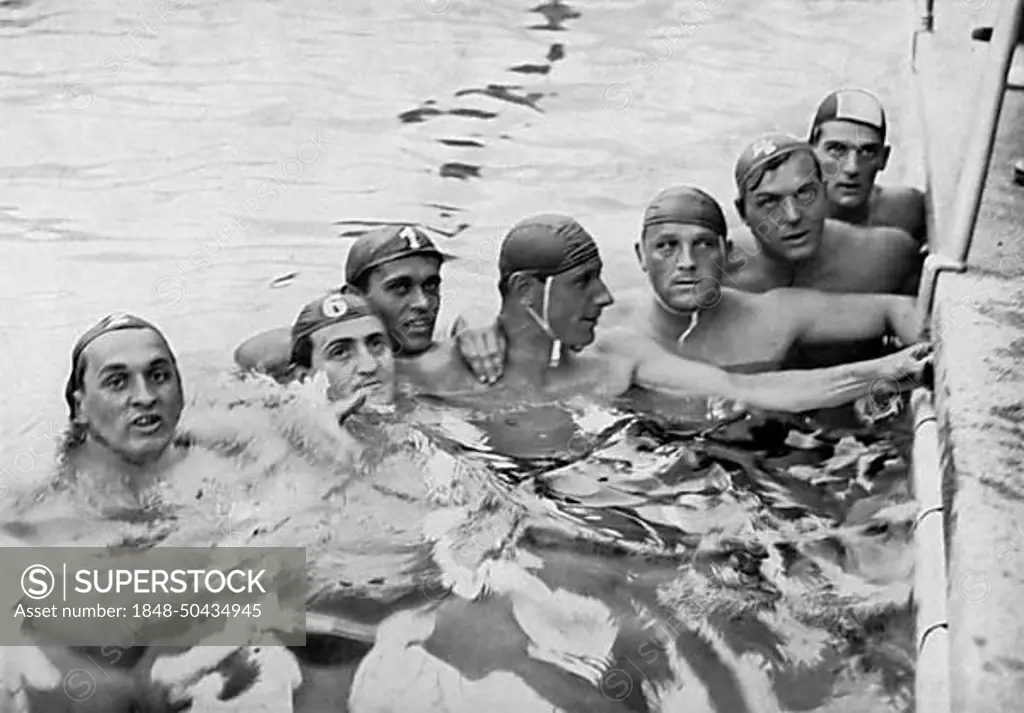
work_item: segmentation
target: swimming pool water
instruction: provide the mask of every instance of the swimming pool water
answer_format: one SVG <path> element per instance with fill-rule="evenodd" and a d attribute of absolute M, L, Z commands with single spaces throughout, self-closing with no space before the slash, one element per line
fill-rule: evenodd
<path fill-rule="evenodd" d="M 816 101 L 836 85 L 861 84 L 879 93 L 889 108 L 895 153 L 885 181 L 913 177 L 912 158 L 899 150 L 909 124 L 902 69 L 908 46 L 908 4 L 881 0 L 715 0 L 699 9 L 687 2 L 616 0 L 588 3 L 387 0 L 349 3 L 182 0 L 175 2 L 26 0 L 0 3 L 0 35 L 6 64 L 0 72 L 0 186 L 0 231 L 7 273 L 0 285 L 0 328 L 9 347 L 0 369 L 8 400 L 0 420 L 0 495 L 46 476 L 65 416 L 60 395 L 74 338 L 106 311 L 134 311 L 164 327 L 181 359 L 189 394 L 200 395 L 229 364 L 233 347 L 258 330 L 289 323 L 303 302 L 339 280 L 351 229 L 375 220 L 418 220 L 430 225 L 461 260 L 445 269 L 443 321 L 472 304 L 495 301 L 496 248 L 504 229 L 531 212 L 570 212 L 594 233 L 604 253 L 609 285 L 618 293 L 643 286 L 631 250 L 643 205 L 655 192 L 676 181 L 701 184 L 726 205 L 733 237 L 743 236 L 730 204 L 733 157 L 752 135 L 767 130 L 803 131 Z M 704 445 L 676 444 L 721 466 L 687 518 L 671 526 L 704 533 L 709 528 L 749 527 L 757 507 L 772 514 L 763 531 L 780 528 L 824 559 L 893 589 L 878 606 L 898 619 L 904 589 L 902 466 L 889 446 L 847 441 L 834 478 L 821 470 L 836 448 L 778 450 L 791 431 L 787 426 L 734 427 L 734 440 L 710 457 Z M 833 625 L 849 628 L 856 662 L 877 662 L 891 693 L 906 696 L 905 626 L 872 631 L 871 608 L 829 606 L 805 597 Z M 635 482 L 581 495 L 579 482 L 563 472 L 534 480 L 572 500 L 564 508 L 584 508 L 588 497 L 630 498 Z M 698 607 L 729 598 L 700 598 L 708 583 L 695 574 L 677 599 Z M 866 528 L 870 537 L 853 547 L 819 533 L 844 528 Z M 773 566 L 801 566 L 805 559 L 782 547 Z M 807 691 L 809 675 L 780 688 Z M 649 508 L 649 520 L 681 517 Z M 565 517 L 586 523 L 579 511 L 565 510 Z"/>

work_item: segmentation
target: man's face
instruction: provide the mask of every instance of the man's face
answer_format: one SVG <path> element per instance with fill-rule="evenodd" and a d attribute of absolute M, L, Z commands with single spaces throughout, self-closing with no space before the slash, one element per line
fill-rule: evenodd
<path fill-rule="evenodd" d="M 745 221 L 766 251 L 777 258 L 793 263 L 813 257 L 819 246 L 828 210 L 828 204 L 824 188 L 818 176 L 814 160 L 808 153 L 802 151 L 790 155 L 786 161 L 776 169 L 766 171 L 759 184 L 744 196 Z"/>
<path fill-rule="evenodd" d="M 595 335 L 595 328 L 603 310 L 615 301 L 601 278 L 602 264 L 599 259 L 595 259 L 553 277 L 548 308 L 548 321 L 554 333 L 566 346 L 579 349 L 593 342 Z M 542 293 L 544 280 L 540 279 L 539 289 Z"/>
<path fill-rule="evenodd" d="M 171 354 L 161 338 L 150 329 L 123 329 L 103 334 L 88 345 L 82 356 L 85 361 L 82 386 L 75 394 L 77 416 L 86 426 L 87 438 L 109 449 L 128 462 L 139 465 L 155 461 L 163 454 L 173 438 L 183 407 L 182 385 Z"/>
<path fill-rule="evenodd" d="M 720 298 L 721 280 L 726 257 L 725 240 L 711 229 L 701 226 L 678 223 L 666 223 L 648 227 L 636 248 L 641 267 L 647 274 L 652 287 L 658 296 L 673 309 L 687 312 L 717 304 Z"/>
<path fill-rule="evenodd" d="M 440 274 L 441 262 L 439 258 L 427 256 L 411 256 L 382 264 L 372 270 L 367 283 L 366 298 L 381 317 L 396 351 L 403 355 L 414 355 L 424 352 L 432 346 L 434 330 L 439 310 Z"/>
<path fill-rule="evenodd" d="M 823 168 L 829 201 L 834 205 L 845 208 L 856 208 L 865 204 L 869 199 L 878 172 L 884 169 L 888 159 L 890 148 L 885 146 L 879 130 L 850 121 L 830 121 L 819 126 L 815 149 Z"/>
<path fill-rule="evenodd" d="M 312 346 L 311 366 L 314 371 L 321 371 L 327 376 L 329 385 L 328 398 L 333 401 L 338 401 L 360 394 L 365 394 L 369 403 L 388 406 L 394 398 L 395 378 L 393 353 L 381 321 L 375 317 L 367 316 L 349 321 L 330 325 L 316 331 L 310 337 Z"/>

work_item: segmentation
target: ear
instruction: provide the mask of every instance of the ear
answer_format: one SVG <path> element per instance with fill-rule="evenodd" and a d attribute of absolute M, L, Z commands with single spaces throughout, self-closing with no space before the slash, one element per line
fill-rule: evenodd
<path fill-rule="evenodd" d="M 516 300 L 525 305 L 532 306 L 533 278 L 521 272 L 516 272 L 508 278 L 509 292 Z"/>
<path fill-rule="evenodd" d="M 881 161 L 879 171 L 883 171 L 886 167 L 889 159 L 891 151 L 891 146 L 885 146 L 882 152 Z"/>
<path fill-rule="evenodd" d="M 73 392 L 74 405 L 75 405 L 74 409 L 75 415 L 73 422 L 79 424 L 84 424 L 85 420 L 82 414 L 82 403 L 84 396 L 84 391 L 80 388 Z"/>
<path fill-rule="evenodd" d="M 642 272 L 647 273 L 648 270 L 644 253 L 640 242 L 634 243 L 634 250 L 639 264 Z"/>

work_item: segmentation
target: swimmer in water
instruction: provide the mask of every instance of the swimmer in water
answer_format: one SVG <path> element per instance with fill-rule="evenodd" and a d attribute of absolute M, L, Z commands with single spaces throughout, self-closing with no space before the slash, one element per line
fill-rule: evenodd
<path fill-rule="evenodd" d="M 886 145 L 887 124 L 884 110 L 877 96 L 861 89 L 845 89 L 832 92 L 823 99 L 817 109 L 810 128 L 809 139 L 824 169 L 830 218 L 860 226 L 888 226 L 902 229 L 922 247 L 926 242 L 925 202 L 923 193 L 914 187 L 883 187 L 876 184 L 877 174 L 885 169 L 890 156 L 891 147 Z"/>
<path fill-rule="evenodd" d="M 104 318 L 81 336 L 73 348 L 71 371 L 65 390 L 69 414 L 69 431 L 64 452 L 64 469 L 78 481 L 102 482 L 107 505 L 115 501 L 137 506 L 144 492 L 181 462 L 185 450 L 174 442 L 184 403 L 182 383 L 175 356 L 162 332 L 149 322 L 131 315 L 113 314 Z"/>
<path fill-rule="evenodd" d="M 35 516 L 47 504 L 44 493 L 70 492 L 75 513 L 84 505 L 101 512 L 145 509 L 159 499 L 159 485 L 185 477 L 202 464 L 177 430 L 184 406 L 183 387 L 177 360 L 165 336 L 154 324 L 133 315 L 113 314 L 103 318 L 78 339 L 71 353 L 71 372 L 64 390 L 70 418 L 57 479 L 22 503 Z M 221 683 L 210 689 L 210 675 L 200 675 L 190 686 L 176 686 L 206 666 L 217 666 L 218 657 L 210 658 L 209 650 L 196 648 L 164 660 L 161 650 L 142 646 L 117 646 L 118 656 L 111 662 L 107 647 L 49 647 L 43 649 L 25 645 L 15 657 L 4 656 L 0 697 L 4 710 L 27 713 L 55 710 L 67 703 L 66 692 L 60 687 L 66 672 L 99 667 L 104 676 L 96 676 L 94 693 L 75 710 L 98 712 L 112 710 L 175 710 L 192 703 L 214 712 L 226 704 L 213 700 L 192 700 L 198 685 L 215 695 L 223 688 L 240 688 L 229 705 L 250 704 L 280 695 L 290 702 L 299 667 L 283 647 L 220 647 L 223 660 L 245 660 L 246 664 L 236 677 L 229 666 L 221 666 Z M 252 666 L 274 674 L 252 675 Z"/>
<path fill-rule="evenodd" d="M 805 142 L 785 134 L 770 134 L 753 141 L 740 156 L 734 169 L 738 195 L 735 205 L 740 216 L 750 228 L 755 245 L 738 246 L 731 257 L 725 284 L 745 291 L 765 292 L 778 287 L 810 288 L 828 292 L 916 294 L 923 259 L 918 244 L 903 230 L 890 227 L 865 227 L 828 219 L 829 205 L 822 167 L 812 147 Z"/>
<path fill-rule="evenodd" d="M 761 294 L 744 292 L 723 285 L 727 242 L 727 225 L 720 204 L 704 191 L 693 187 L 672 187 L 657 194 L 646 208 L 641 235 L 634 250 L 653 291 L 641 309 L 644 316 L 629 323 L 664 348 L 682 356 L 726 369 L 767 371 L 778 368 L 795 345 L 846 342 L 896 335 L 905 346 L 917 342 L 920 320 L 912 297 L 874 294 L 836 294 L 797 288 L 779 288 Z"/>
<path fill-rule="evenodd" d="M 596 242 L 578 222 L 564 215 L 539 215 L 520 222 L 506 235 L 499 253 L 499 291 L 503 299 L 498 321 L 508 340 L 505 374 L 497 384 L 518 399 L 531 393 L 559 397 L 582 394 L 615 398 L 636 387 L 682 398 L 723 397 L 763 409 L 796 412 L 844 404 L 864 394 L 875 379 L 917 379 L 925 363 L 923 347 L 880 359 L 821 370 L 743 375 L 728 373 L 708 364 L 682 358 L 627 329 L 610 330 L 597 339 L 596 327 L 603 311 L 614 301 L 601 276 L 603 266 Z M 412 377 L 421 392 L 441 395 L 485 390 L 461 362 L 454 344 L 434 359 L 421 361 Z M 590 353 L 579 353 L 593 343 Z"/>
<path fill-rule="evenodd" d="M 390 406 L 395 397 L 395 378 L 394 355 L 382 320 L 361 296 L 352 292 L 332 291 L 308 304 L 303 308 L 291 330 L 291 365 L 299 373 L 324 372 L 328 382 L 328 398 L 333 401 L 348 401 L 348 412 L 365 402 L 374 406 Z"/>
<path fill-rule="evenodd" d="M 453 257 L 439 250 L 427 234 L 415 225 L 382 227 L 368 232 L 355 241 L 348 254 L 345 267 L 346 286 L 363 294 L 386 327 L 385 333 L 397 358 L 402 362 L 412 362 L 429 354 L 438 347 L 433 336 L 440 306 L 441 266 Z M 253 336 L 235 350 L 235 362 L 244 369 L 265 372 L 285 379 L 290 372 L 291 335 L 289 328 L 279 328 Z M 500 363 L 504 341 L 498 334 L 486 339 L 475 330 L 469 330 L 456 343 L 466 346 L 465 358 L 470 368 L 479 373 L 484 364 Z"/>

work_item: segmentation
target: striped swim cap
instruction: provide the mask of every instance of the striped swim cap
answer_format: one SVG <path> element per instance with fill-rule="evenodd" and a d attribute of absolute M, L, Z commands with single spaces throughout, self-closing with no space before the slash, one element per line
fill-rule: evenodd
<path fill-rule="evenodd" d="M 881 140 L 884 142 L 887 130 L 886 116 L 880 100 L 873 94 L 863 89 L 851 88 L 833 91 L 822 100 L 817 109 L 811 125 L 811 135 L 823 124 L 830 121 L 849 121 L 875 129 L 880 133 Z"/>

